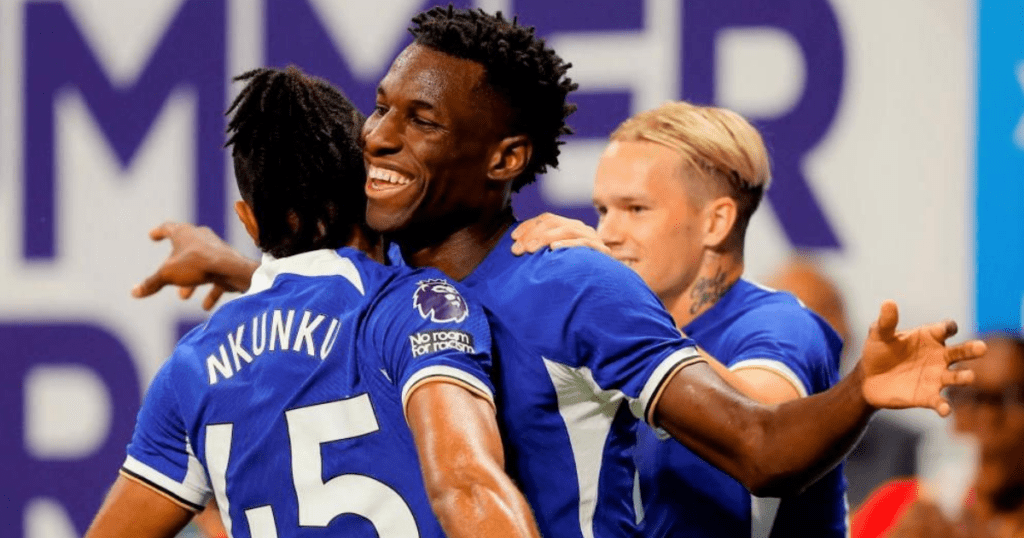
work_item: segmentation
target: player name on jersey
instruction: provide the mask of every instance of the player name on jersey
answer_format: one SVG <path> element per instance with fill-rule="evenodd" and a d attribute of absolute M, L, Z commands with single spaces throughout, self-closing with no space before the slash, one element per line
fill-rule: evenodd
<path fill-rule="evenodd" d="M 221 343 L 216 351 L 207 357 L 207 365 L 210 385 L 216 384 L 221 378 L 228 379 L 246 365 L 251 363 L 266 351 L 289 351 L 323 359 L 327 357 L 333 347 L 341 326 L 340 319 L 330 318 L 330 324 L 323 324 L 329 317 L 323 314 L 314 314 L 308 310 L 302 312 L 301 320 L 295 324 L 296 310 L 284 310 L 276 309 L 271 312 L 265 311 L 253 317 L 250 323 L 241 323 L 233 333 L 226 333 L 226 343 Z M 271 321 L 268 331 L 268 315 Z"/>

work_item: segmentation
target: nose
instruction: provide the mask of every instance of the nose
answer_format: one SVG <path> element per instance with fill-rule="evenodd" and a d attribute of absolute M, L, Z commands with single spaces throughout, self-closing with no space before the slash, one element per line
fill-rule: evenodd
<path fill-rule="evenodd" d="M 367 118 L 362 130 L 362 137 L 365 154 L 377 156 L 387 155 L 397 152 L 401 146 L 401 134 L 398 128 L 394 112 L 390 110 L 383 113 L 376 113 Z"/>
<path fill-rule="evenodd" d="M 600 239 L 607 247 L 612 248 L 623 243 L 622 223 L 621 212 L 613 209 L 609 209 L 600 217 L 596 231 Z"/>

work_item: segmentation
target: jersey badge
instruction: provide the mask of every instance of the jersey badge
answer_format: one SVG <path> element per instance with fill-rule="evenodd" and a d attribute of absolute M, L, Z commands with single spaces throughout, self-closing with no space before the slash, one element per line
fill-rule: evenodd
<path fill-rule="evenodd" d="M 466 319 L 469 313 L 468 305 L 465 300 L 452 284 L 442 279 L 429 279 L 419 282 L 413 298 L 413 305 L 422 317 L 438 323 L 447 322 L 460 322 Z"/>

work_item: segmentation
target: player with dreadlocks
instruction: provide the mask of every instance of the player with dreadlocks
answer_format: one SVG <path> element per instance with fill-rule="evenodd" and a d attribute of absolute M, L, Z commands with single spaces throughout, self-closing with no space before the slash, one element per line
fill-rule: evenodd
<path fill-rule="evenodd" d="M 942 343 L 956 328 L 943 323 L 896 334 L 895 306 L 890 307 L 867 343 L 861 368 L 830 392 L 775 407 L 762 406 L 738 395 L 702 361 L 692 340 L 681 337 L 670 316 L 636 273 L 617 261 L 588 249 L 569 249 L 516 257 L 510 234 L 517 224 L 510 207 L 510 194 L 548 166 L 557 166 L 559 137 L 569 131 L 563 123 L 572 109 L 565 99 L 575 85 L 565 76 L 568 66 L 529 29 L 499 16 L 449 7 L 432 9 L 413 18 L 414 42 L 403 50 L 378 86 L 375 108 L 363 126 L 368 225 L 396 239 L 407 264 L 440 268 L 486 308 L 494 336 L 496 402 L 506 444 L 510 474 L 518 480 L 545 535 L 563 537 L 634 536 L 641 516 L 634 499 L 635 469 L 632 458 L 637 417 L 663 429 L 761 495 L 794 491 L 810 483 L 842 458 L 877 407 L 931 406 L 948 413 L 939 391 L 943 385 L 968 382 L 971 373 L 947 371 L 947 363 L 981 354 L 985 348 L 979 341 L 948 349 Z M 135 292 L 141 297 L 166 283 L 180 284 L 176 265 L 203 259 L 182 255 L 191 240 L 183 234 L 172 237 L 178 255 Z M 238 264 L 202 267 L 217 274 L 239 269 Z"/>
<path fill-rule="evenodd" d="M 86 537 L 173 537 L 212 496 L 219 506 L 227 536 L 262 537 L 378 536 L 382 537 L 539 537 L 525 500 L 504 472 L 503 449 L 495 418 L 490 372 L 491 339 L 485 315 L 437 271 L 384 266 L 380 235 L 364 227 L 364 167 L 355 136 L 363 118 L 331 85 L 291 69 L 256 69 L 237 78 L 248 83 L 227 112 L 235 114 L 227 128 L 241 200 L 234 204 L 239 217 L 264 256 L 246 295 L 229 303 L 182 339 L 148 389 L 122 471 Z"/>

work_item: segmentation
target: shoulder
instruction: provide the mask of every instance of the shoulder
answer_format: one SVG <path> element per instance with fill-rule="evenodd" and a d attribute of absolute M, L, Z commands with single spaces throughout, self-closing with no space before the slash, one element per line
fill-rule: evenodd
<path fill-rule="evenodd" d="M 808 309 L 790 293 L 773 290 L 741 279 L 740 284 L 744 285 L 744 300 L 740 302 L 741 306 L 734 325 L 748 332 L 771 334 L 778 338 L 787 340 L 791 339 L 817 341 L 827 344 L 830 338 L 837 337 L 831 327 L 812 311 Z"/>
<path fill-rule="evenodd" d="M 556 250 L 547 250 L 531 255 L 524 255 L 516 271 L 522 282 L 536 289 L 549 290 L 563 290 L 577 294 L 619 295 L 624 292 L 628 295 L 636 291 L 653 297 L 652 293 L 636 272 L 611 257 L 588 248 L 567 248 Z"/>

